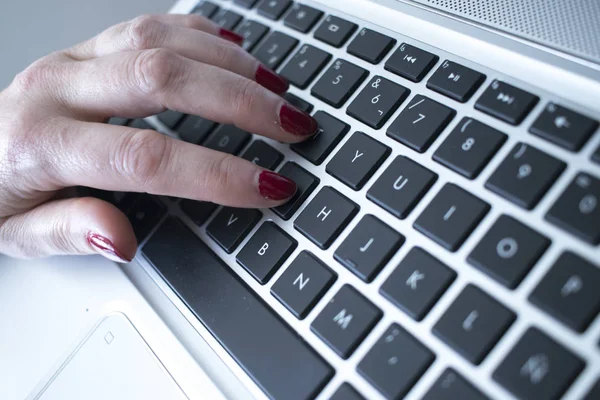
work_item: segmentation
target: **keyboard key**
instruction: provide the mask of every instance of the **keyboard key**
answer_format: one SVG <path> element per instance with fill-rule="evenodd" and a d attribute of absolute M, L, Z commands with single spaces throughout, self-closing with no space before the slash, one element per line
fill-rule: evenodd
<path fill-rule="evenodd" d="M 371 30 L 364 27 L 349 45 L 347 49 L 348 53 L 353 55 L 373 64 L 378 64 L 387 54 L 395 44 L 396 40 L 387 36 Z"/>
<path fill-rule="evenodd" d="M 271 293 L 275 297 L 298 319 L 304 319 L 335 281 L 338 276 L 316 257 L 312 254 L 306 251 L 302 251 L 287 268 L 271 289 Z"/>
<path fill-rule="evenodd" d="M 264 285 L 288 258 L 297 246 L 297 242 L 274 223 L 270 221 L 265 221 L 258 229 L 238 254 L 236 258 L 237 262 L 241 265 L 260 283 Z"/>
<path fill-rule="evenodd" d="M 263 389 L 268 397 L 276 399 L 303 400 L 315 397 L 335 373 L 331 367 L 249 287 L 193 233 L 175 218 L 168 218 L 143 248 L 144 254 L 201 322 L 257 385 Z"/>
<path fill-rule="evenodd" d="M 472 400 L 486 400 L 490 399 L 459 374 L 451 368 L 447 368 L 438 379 L 431 388 L 425 395 L 422 400 L 445 400 L 449 399 Z"/>
<path fill-rule="evenodd" d="M 162 123 L 170 129 L 174 129 L 175 127 L 181 120 L 184 116 L 184 114 L 180 112 L 171 110 L 167 110 L 157 115 L 157 117 L 161 123 Z"/>
<path fill-rule="evenodd" d="M 407 217 L 411 211 L 437 180 L 437 175 L 424 167 L 404 156 L 398 156 L 382 174 L 367 192 L 367 198 L 397 217 L 403 219 Z"/>
<path fill-rule="evenodd" d="M 380 76 L 376 75 L 371 80 L 347 108 L 347 114 L 375 129 L 380 129 L 406 98 L 411 91 L 406 88 L 398 85 Z"/>
<path fill-rule="evenodd" d="M 183 199 L 180 203 L 180 208 L 196 225 L 200 226 L 204 224 L 216 209 L 217 205 L 210 202 L 190 200 L 191 199 Z"/>
<path fill-rule="evenodd" d="M 414 247 L 408 253 L 380 288 L 380 293 L 412 318 L 418 321 L 423 319 L 456 278 L 456 273 L 440 261 L 419 247 Z"/>
<path fill-rule="evenodd" d="M 227 253 L 231 254 L 245 238 L 262 217 L 262 213 L 258 210 L 254 209 L 247 209 L 227 207 L 223 207 L 217 214 L 206 228 L 208 235 L 220 245 Z"/>
<path fill-rule="evenodd" d="M 292 216 L 310 195 L 319 184 L 320 180 L 316 177 L 297 164 L 292 162 L 288 162 L 277 172 L 281 175 L 293 180 L 297 184 L 297 189 L 295 194 L 289 201 L 282 205 L 272 209 L 278 216 L 285 220 L 289 220 Z"/>
<path fill-rule="evenodd" d="M 329 400 L 365 400 L 349 383 L 344 382 L 336 391 L 333 395 Z"/>
<path fill-rule="evenodd" d="M 378 390 L 387 399 L 396 399 L 403 398 L 435 360 L 435 355 L 419 341 L 397 324 L 392 324 L 360 362 L 357 367 L 358 372 Z"/>
<path fill-rule="evenodd" d="M 600 146 L 598 146 L 598 147 L 594 153 L 593 153 L 592 157 L 592 161 L 593 161 L 598 164 L 600 164 Z"/>
<path fill-rule="evenodd" d="M 366 215 L 345 239 L 334 253 L 334 258 L 364 281 L 371 282 L 405 241 L 403 236 L 372 215 Z"/>
<path fill-rule="evenodd" d="M 595 400 L 600 399 L 600 381 L 599 379 L 596 383 L 590 390 L 586 396 L 583 400 Z"/>
<path fill-rule="evenodd" d="M 544 110 L 529 129 L 530 133 L 541 137 L 568 150 L 575 151 L 579 151 L 588 140 L 598 127 L 598 122 L 578 113 L 554 103 L 548 103 Z"/>
<path fill-rule="evenodd" d="M 459 123 L 447 137 L 442 144 L 436 151 L 433 156 L 434 160 L 462 175 L 469 179 L 475 179 L 508 138 L 505 134 L 491 127 L 471 118 L 465 117 Z"/>
<path fill-rule="evenodd" d="M 273 20 L 278 20 L 283 14 L 290 6 L 292 4 L 292 0 L 263 0 L 261 4 L 258 6 L 257 11 L 260 15 Z"/>
<path fill-rule="evenodd" d="M 525 209 L 533 209 L 559 176 L 565 168 L 565 163 L 531 146 L 518 142 L 513 149 L 487 181 L 484 187 Z"/>
<path fill-rule="evenodd" d="M 558 259 L 530 296 L 530 301 L 573 329 L 580 333 L 584 332 L 600 311 L 600 297 L 597 292 L 600 287 L 600 267 L 593 264 L 571 252 L 565 252 Z"/>
<path fill-rule="evenodd" d="M 422 153 L 426 151 L 433 142 L 455 116 L 455 111 L 422 95 L 416 95 L 402 111 L 395 121 L 391 124 L 386 133 L 390 137 L 398 141 L 416 151 Z"/>
<path fill-rule="evenodd" d="M 502 363 L 492 375 L 495 380 L 520 399 L 536 400 L 541 399 L 559 399 L 581 371 L 585 365 L 583 361 L 549 337 L 536 328 L 529 328 Z"/>
<path fill-rule="evenodd" d="M 288 92 L 283 95 L 283 96 L 287 101 L 299 109 L 307 113 L 309 113 L 313 110 L 314 106 L 312 104 L 289 92 Z"/>
<path fill-rule="evenodd" d="M 348 199 L 336 190 L 329 186 L 323 188 L 304 209 L 294 222 L 294 227 L 309 239 L 322 249 L 327 249 L 358 212 L 359 206 Z"/>
<path fill-rule="evenodd" d="M 325 52 L 311 45 L 303 45 L 281 70 L 280 75 L 288 80 L 292 84 L 304 90 L 322 70 L 331 58 L 331 54 Z"/>
<path fill-rule="evenodd" d="M 433 328 L 434 334 L 439 337 L 458 352 L 470 362 L 476 365 L 480 363 L 512 324 L 515 319 L 515 314 L 510 310 L 472 284 L 468 284 L 453 302 Z"/>
<path fill-rule="evenodd" d="M 435 91 L 460 102 L 464 103 L 470 99 L 470 98 L 485 80 L 486 76 L 478 72 L 454 62 L 446 60 L 435 72 L 427 82 L 427 88 Z"/>
<path fill-rule="evenodd" d="M 322 16 L 323 12 L 314 8 L 300 4 L 295 4 L 287 15 L 284 20 L 284 24 L 289 27 L 306 34 L 316 23 Z"/>
<path fill-rule="evenodd" d="M 439 59 L 438 56 L 418 48 L 405 43 L 402 43 L 399 48 L 395 51 L 385 64 L 385 69 L 414 82 L 420 82 L 436 63 Z"/>
<path fill-rule="evenodd" d="M 314 33 L 315 38 L 335 47 L 340 48 L 356 30 L 359 27 L 355 24 L 332 15 L 329 15 L 321 24 Z"/>
<path fill-rule="evenodd" d="M 361 83 L 365 80 L 368 75 L 366 70 L 339 58 L 334 63 L 316 83 L 311 90 L 311 94 L 319 99 L 336 108 L 340 108 L 356 90 Z"/>
<path fill-rule="evenodd" d="M 348 358 L 381 318 L 382 312 L 355 289 L 349 285 L 344 285 L 336 294 L 311 324 L 311 330 L 325 342 L 337 354 L 344 359 Z"/>
<path fill-rule="evenodd" d="M 251 138 L 251 134 L 238 128 L 233 125 L 221 125 L 213 132 L 203 144 L 204 147 L 234 155 L 238 155 L 242 148 L 248 143 Z"/>
<path fill-rule="evenodd" d="M 327 165 L 326 171 L 348 186 L 355 190 L 360 190 L 376 171 L 391 152 L 390 148 L 384 145 L 367 135 L 361 132 L 355 132 L 344 144 Z"/>
<path fill-rule="evenodd" d="M 242 19 L 241 15 L 229 10 L 221 9 L 211 17 L 211 20 L 221 27 L 228 30 L 233 30 L 239 23 Z"/>
<path fill-rule="evenodd" d="M 469 263 L 490 275 L 504 285 L 512 289 L 516 288 L 542 255 L 550 244 L 550 240 L 546 237 L 526 226 L 508 215 L 501 215 L 468 257 Z"/>
<path fill-rule="evenodd" d="M 216 13 L 219 8 L 217 5 L 211 2 L 207 1 L 204 1 L 197 6 L 196 6 L 192 12 L 192 14 L 194 14 L 209 18 Z"/>
<path fill-rule="evenodd" d="M 441 190 L 417 219 L 414 224 L 415 229 L 427 236 L 449 251 L 456 251 L 485 216 L 490 208 L 489 204 L 483 201 L 454 184 L 447 183 Z"/>
<path fill-rule="evenodd" d="M 201 117 L 193 115 L 187 115 L 178 126 L 177 131 L 181 139 L 187 142 L 195 144 L 200 144 L 213 129 L 216 125 L 216 123 Z"/>
<path fill-rule="evenodd" d="M 122 126 L 126 125 L 129 121 L 129 119 L 120 117 L 113 117 L 109 119 L 107 123 L 113 125 Z"/>
<path fill-rule="evenodd" d="M 547 220 L 588 243 L 594 245 L 600 244 L 600 205 L 598 204 L 600 200 L 600 180 L 586 173 L 580 172 L 573 180 L 554 204 L 546 216 Z"/>
<path fill-rule="evenodd" d="M 304 141 L 290 145 L 291 149 L 314 164 L 319 165 L 328 157 L 331 152 L 338 144 L 342 138 L 346 135 L 350 128 L 350 126 L 327 113 L 318 110 L 313 116 L 319 124 L 320 131 L 312 137 Z"/>
<path fill-rule="evenodd" d="M 259 0 L 234 0 L 234 4 L 235 4 L 244 8 L 250 9 L 254 7 L 258 1 Z"/>
<path fill-rule="evenodd" d="M 126 213 L 126 215 L 131 223 L 135 235 L 138 242 L 139 243 L 143 241 L 157 225 L 167 211 L 166 207 L 154 197 L 146 194 L 142 194 L 137 199 Z"/>
<path fill-rule="evenodd" d="M 267 169 L 273 170 L 280 164 L 284 157 L 281 153 L 261 140 L 255 140 L 246 150 L 241 157 L 257 165 Z"/>
<path fill-rule="evenodd" d="M 510 124 L 515 125 L 520 124 L 538 102 L 539 97 L 502 81 L 494 80 L 477 101 L 475 104 L 476 109 Z"/>
<path fill-rule="evenodd" d="M 255 21 L 249 20 L 245 20 L 236 28 L 235 32 L 241 35 L 244 39 L 242 46 L 245 50 L 249 52 L 253 50 L 254 48 L 267 33 L 270 29 L 268 27 Z"/>
<path fill-rule="evenodd" d="M 273 70 L 277 69 L 282 62 L 298 44 L 298 40 L 280 32 L 272 32 L 253 53 L 254 56 L 267 67 Z"/>

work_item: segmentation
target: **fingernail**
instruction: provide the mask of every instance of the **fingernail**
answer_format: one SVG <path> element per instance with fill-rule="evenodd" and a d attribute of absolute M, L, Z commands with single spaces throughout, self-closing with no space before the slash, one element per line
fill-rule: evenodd
<path fill-rule="evenodd" d="M 219 28 L 219 36 L 225 39 L 240 45 L 244 42 L 244 37 L 232 31 L 223 28 Z"/>
<path fill-rule="evenodd" d="M 127 263 L 131 261 L 134 257 L 127 257 L 122 254 L 114 245 L 110 240 L 98 234 L 92 233 L 87 234 L 87 240 L 90 245 L 100 254 L 111 260 L 122 263 Z"/>
<path fill-rule="evenodd" d="M 295 182 L 283 176 L 271 171 L 265 170 L 259 174 L 259 191 L 262 196 L 268 199 L 277 201 L 291 198 L 295 194 L 297 187 Z"/>
<path fill-rule="evenodd" d="M 280 94 L 284 94 L 289 88 L 289 82 L 271 70 L 260 64 L 257 70 L 255 75 L 255 79 L 257 83 L 275 93 Z"/>
<path fill-rule="evenodd" d="M 311 116 L 287 103 L 284 103 L 280 110 L 280 123 L 282 128 L 286 131 L 294 135 L 304 137 L 313 135 L 319 130 L 318 122 Z"/>

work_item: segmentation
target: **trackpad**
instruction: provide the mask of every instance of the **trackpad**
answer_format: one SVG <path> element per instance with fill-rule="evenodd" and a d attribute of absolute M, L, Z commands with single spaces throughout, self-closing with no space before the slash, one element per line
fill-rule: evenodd
<path fill-rule="evenodd" d="M 44 388 L 37 398 L 45 400 L 84 399 L 145 399 L 155 398 L 164 399 L 188 399 L 180 388 L 150 349 L 136 329 L 123 314 L 115 313 L 103 320 L 75 351 Z"/>

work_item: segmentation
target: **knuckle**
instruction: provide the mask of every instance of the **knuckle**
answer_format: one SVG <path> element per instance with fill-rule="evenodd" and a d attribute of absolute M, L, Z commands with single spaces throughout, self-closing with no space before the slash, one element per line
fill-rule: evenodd
<path fill-rule="evenodd" d="M 205 188 L 204 192 L 207 198 L 204 200 L 211 201 L 218 201 L 218 193 L 223 190 L 227 191 L 232 183 L 235 176 L 237 176 L 236 169 L 236 157 L 223 153 L 219 153 L 209 162 L 204 171 L 203 178 L 203 187 Z"/>
<path fill-rule="evenodd" d="M 136 18 L 130 22 L 126 31 L 126 39 L 129 45 L 129 47 L 135 50 L 140 50 L 149 49 L 158 46 L 160 40 L 164 35 L 167 27 L 159 21 L 148 15 L 144 15 Z"/>
<path fill-rule="evenodd" d="M 231 70 L 244 59 L 247 55 L 243 49 L 243 48 L 234 44 L 229 42 L 221 43 L 215 46 L 214 55 L 214 65 L 218 65 Z"/>
<path fill-rule="evenodd" d="M 18 74 L 16 76 L 13 81 L 13 85 L 22 93 L 30 93 L 46 87 L 50 81 L 57 72 L 55 67 L 44 58 L 43 58 L 35 62 Z"/>
<path fill-rule="evenodd" d="M 208 21 L 208 19 L 200 15 L 196 14 L 186 14 L 184 20 L 183 19 L 183 24 L 185 27 L 198 30 L 203 28 L 206 24 Z"/>
<path fill-rule="evenodd" d="M 235 115 L 248 115 L 252 109 L 259 91 L 256 83 L 248 79 L 240 78 L 231 88 L 230 99 Z"/>
<path fill-rule="evenodd" d="M 115 164 L 119 170 L 118 172 L 134 182 L 140 188 L 145 189 L 152 186 L 152 182 L 160 173 L 169 161 L 170 147 L 168 139 L 163 135 L 151 130 L 143 130 L 128 136 L 123 142 L 120 149 L 116 153 L 118 158 Z"/>
<path fill-rule="evenodd" d="M 154 49 L 140 52 L 135 58 L 133 64 L 133 75 L 137 85 L 144 93 L 152 95 L 163 93 L 175 82 L 179 71 L 178 65 L 180 61 L 175 53 L 170 50 L 164 49 Z"/>

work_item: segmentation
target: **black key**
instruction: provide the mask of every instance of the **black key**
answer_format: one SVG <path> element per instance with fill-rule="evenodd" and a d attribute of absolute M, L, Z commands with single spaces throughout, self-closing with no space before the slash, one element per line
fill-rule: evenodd
<path fill-rule="evenodd" d="M 447 183 L 441 190 L 417 219 L 413 225 L 416 229 L 448 250 L 453 251 L 457 250 L 488 212 L 490 208 L 489 204 L 455 185 Z"/>
<path fill-rule="evenodd" d="M 216 123 L 205 118 L 193 115 L 187 115 L 180 124 L 177 129 L 181 139 L 187 142 L 195 144 L 200 144 L 216 125 Z"/>
<path fill-rule="evenodd" d="M 440 261 L 419 247 L 413 247 L 380 288 L 380 293 L 412 318 L 418 321 L 423 319 L 455 279 L 456 273 Z"/>
<path fill-rule="evenodd" d="M 171 129 L 174 129 L 177 124 L 181 121 L 184 116 L 184 114 L 180 112 L 171 110 L 167 110 L 157 115 L 157 118 L 166 126 Z"/>
<path fill-rule="evenodd" d="M 518 142 L 510 153 L 493 173 L 486 183 L 485 187 L 517 205 L 526 209 L 533 209 L 539 201 L 556 180 L 565 168 L 565 163 L 529 145 Z"/>
<path fill-rule="evenodd" d="M 334 63 L 316 83 L 311 90 L 311 94 L 330 105 L 336 108 L 340 108 L 345 103 L 358 87 L 366 78 L 369 74 L 366 70 L 339 58 Z"/>
<path fill-rule="evenodd" d="M 297 164 L 292 162 L 287 162 L 278 172 L 279 174 L 291 179 L 296 183 L 297 187 L 295 195 L 286 203 L 273 209 L 274 212 L 284 220 L 289 220 L 291 217 L 311 194 L 321 181 L 316 177 Z"/>
<path fill-rule="evenodd" d="M 258 1 L 259 0 L 234 0 L 234 4 L 235 4 L 244 8 L 250 9 L 254 7 Z"/>
<path fill-rule="evenodd" d="M 270 221 L 265 221 L 258 229 L 238 254 L 236 258 L 237 262 L 241 265 L 260 283 L 264 285 L 288 258 L 297 246 L 297 242 L 274 223 Z"/>
<path fill-rule="evenodd" d="M 129 209 L 126 214 L 132 225 L 138 243 L 144 240 L 148 235 L 157 225 L 167 211 L 165 205 L 152 196 L 148 195 L 141 195 Z"/>
<path fill-rule="evenodd" d="M 594 153 L 592 155 L 592 161 L 594 161 L 596 163 L 600 164 L 600 146 L 598 146 L 598 147 Z"/>
<path fill-rule="evenodd" d="M 335 118 L 329 114 L 322 111 L 317 111 L 313 117 L 317 120 L 320 129 L 318 133 L 312 137 L 304 141 L 297 143 L 291 145 L 291 149 L 316 165 L 320 165 L 328 156 L 350 129 L 349 125 Z"/>
<path fill-rule="evenodd" d="M 302 89 L 305 89 L 321 71 L 331 58 L 331 54 L 325 52 L 313 46 L 304 44 L 281 70 L 280 75 L 285 78 L 294 85 Z"/>
<path fill-rule="evenodd" d="M 208 219 L 212 213 L 216 210 L 217 206 L 216 204 L 210 202 L 200 201 L 196 201 L 188 199 L 183 199 L 180 203 L 180 207 L 185 214 L 197 225 L 200 226 L 204 224 Z"/>
<path fill-rule="evenodd" d="M 349 285 L 344 285 L 336 294 L 311 324 L 311 329 L 343 359 L 347 359 L 381 318 L 382 312 L 355 289 Z"/>
<path fill-rule="evenodd" d="M 538 102 L 539 97 L 502 81 L 494 80 L 477 101 L 475 104 L 476 109 L 510 124 L 515 125 L 520 124 Z"/>
<path fill-rule="evenodd" d="M 449 307 L 433 328 L 434 333 L 473 364 L 478 365 L 485 357 L 512 324 L 515 319 L 515 314 L 510 310 L 472 284 L 468 284 Z"/>
<path fill-rule="evenodd" d="M 467 102 L 485 80 L 486 76 L 478 72 L 454 62 L 446 60 L 435 72 L 427 82 L 427 88 L 435 91 L 462 103 Z"/>
<path fill-rule="evenodd" d="M 284 20 L 284 24 L 289 27 L 306 34 L 316 23 L 322 16 L 323 12 L 314 8 L 301 4 L 295 4 L 287 15 Z"/>
<path fill-rule="evenodd" d="M 330 187 L 324 187 L 321 190 L 304 209 L 294 222 L 294 227 L 309 239 L 322 249 L 328 248 L 341 232 L 350 222 L 359 210 L 359 206 L 348 199 L 336 190 Z"/>
<path fill-rule="evenodd" d="M 255 164 L 267 169 L 273 170 L 280 164 L 284 157 L 281 153 L 261 140 L 255 140 L 246 150 L 241 157 Z"/>
<path fill-rule="evenodd" d="M 600 381 L 599 379 L 596 383 L 590 390 L 586 396 L 583 400 L 595 400 L 600 399 Z"/>
<path fill-rule="evenodd" d="M 211 20 L 221 27 L 228 30 L 233 30 L 239 23 L 242 19 L 242 16 L 230 10 L 221 9 L 211 17 Z"/>
<path fill-rule="evenodd" d="M 414 82 L 420 82 L 436 63 L 439 59 L 438 56 L 418 48 L 405 43 L 402 43 L 399 48 L 395 51 L 385 64 L 385 69 Z"/>
<path fill-rule="evenodd" d="M 587 173 L 579 173 L 565 190 L 546 215 L 546 219 L 556 225 L 590 244 L 595 245 L 600 244 L 600 206 L 598 203 L 600 199 L 600 180 Z"/>
<path fill-rule="evenodd" d="M 209 18 L 213 16 L 219 8 L 217 5 L 211 2 L 207 1 L 204 1 L 197 6 L 196 6 L 192 12 L 194 14 L 202 16 Z"/>
<path fill-rule="evenodd" d="M 365 215 L 334 253 L 334 258 L 364 281 L 371 282 L 405 241 L 406 238 L 372 215 Z"/>
<path fill-rule="evenodd" d="M 433 159 L 469 179 L 475 179 L 508 138 L 505 134 L 491 127 L 469 117 L 464 117 L 447 137 L 442 144 L 433 155 Z"/>
<path fill-rule="evenodd" d="M 329 15 L 321 24 L 314 33 L 315 38 L 335 47 L 340 48 L 356 30 L 359 27 L 353 23 L 335 16 Z"/>
<path fill-rule="evenodd" d="M 600 267 L 593 264 L 571 252 L 565 252 L 558 259 L 530 296 L 530 301 L 573 329 L 580 333 L 584 332 L 600 311 L 600 297 L 597 292 L 600 285 Z"/>
<path fill-rule="evenodd" d="M 251 52 L 258 43 L 266 34 L 269 30 L 268 27 L 255 21 L 249 20 L 244 20 L 234 31 L 242 36 L 243 36 L 244 40 L 242 46 L 246 51 Z"/>
<path fill-rule="evenodd" d="M 245 209 L 229 207 L 223 207 L 213 219 L 206 229 L 207 233 L 229 254 L 233 252 L 237 247 L 241 243 L 262 217 L 262 213 L 258 210 L 254 209 Z"/>
<path fill-rule="evenodd" d="M 302 251 L 288 267 L 276 282 L 271 289 L 271 293 L 275 297 L 298 319 L 304 319 L 335 281 L 338 276 L 316 257 L 307 251 Z"/>
<path fill-rule="evenodd" d="M 526 226 L 510 216 L 501 215 L 468 257 L 468 263 L 482 270 L 506 286 L 512 289 L 516 288 L 542 255 L 550 244 L 550 240 L 546 237 Z"/>
<path fill-rule="evenodd" d="M 552 400 L 559 399 L 581 371 L 585 365 L 582 360 L 540 331 L 536 328 L 529 328 L 502 363 L 493 373 L 493 378 L 520 399 L 532 400 L 545 399 Z"/>
<path fill-rule="evenodd" d="M 396 84 L 380 76 L 376 75 L 371 80 L 347 108 L 347 114 L 375 129 L 380 129 L 406 98 L 411 90 Z"/>
<path fill-rule="evenodd" d="M 378 64 L 387 54 L 396 43 L 396 40 L 392 38 L 372 30 L 363 28 L 350 44 L 348 46 L 347 51 L 351 54 L 373 64 Z"/>
<path fill-rule="evenodd" d="M 340 386 L 329 400 L 364 400 L 364 398 L 349 384 L 345 382 Z"/>
<path fill-rule="evenodd" d="M 300 42 L 296 39 L 291 37 L 280 32 L 272 32 L 252 54 L 267 67 L 273 70 L 277 69 L 281 63 Z"/>
<path fill-rule="evenodd" d="M 350 187 L 355 190 L 360 190 L 376 171 L 391 152 L 390 148 L 384 145 L 367 135 L 361 132 L 355 132 L 344 144 L 327 165 L 326 171 Z"/>
<path fill-rule="evenodd" d="M 388 167 L 367 192 L 367 198 L 397 217 L 401 219 L 406 218 L 411 211 L 437 180 L 437 175 L 424 167 L 404 156 L 398 156 Z"/>
<path fill-rule="evenodd" d="M 178 220 L 169 218 L 157 231 L 143 248 L 143 253 L 209 331 L 267 395 L 272 399 L 303 400 L 315 397 L 335 372 L 303 339 L 274 313 L 255 292 L 251 289 L 197 237 Z"/>
<path fill-rule="evenodd" d="M 288 102 L 304 112 L 309 113 L 313 110 L 314 106 L 310 103 L 293 94 L 290 92 L 286 92 L 283 96 Z"/>
<path fill-rule="evenodd" d="M 155 130 L 155 128 L 150 125 L 142 119 L 132 119 L 128 124 L 130 127 L 143 130 Z"/>
<path fill-rule="evenodd" d="M 204 147 L 230 154 L 237 155 L 248 142 L 251 138 L 251 134 L 238 128 L 233 125 L 221 125 L 213 132 L 203 144 Z"/>
<path fill-rule="evenodd" d="M 451 368 L 447 368 L 442 374 L 427 393 L 425 395 L 422 400 L 445 400 L 449 399 L 472 400 L 486 400 L 490 399 L 459 374 Z"/>
<path fill-rule="evenodd" d="M 402 111 L 395 121 L 391 124 L 386 133 L 390 137 L 413 149 L 421 153 L 425 152 L 438 136 L 454 117 L 456 113 L 455 111 L 422 95 L 416 95 Z"/>
<path fill-rule="evenodd" d="M 598 127 L 598 121 L 592 119 L 554 103 L 548 103 L 544 110 L 529 129 L 530 133 L 539 136 L 564 148 L 573 151 L 579 151 L 588 140 Z"/>
<path fill-rule="evenodd" d="M 263 0 L 261 4 L 258 6 L 257 11 L 260 15 L 273 20 L 278 20 L 283 14 L 290 6 L 292 4 L 292 0 Z"/>
<path fill-rule="evenodd" d="M 126 125 L 129 121 L 129 119 L 120 117 L 113 117 L 108 120 L 108 124 L 121 126 Z"/>
<path fill-rule="evenodd" d="M 387 399 L 402 399 L 435 360 L 435 355 L 420 342 L 397 324 L 392 324 L 360 362 L 357 367 L 358 372 L 376 388 Z"/>

